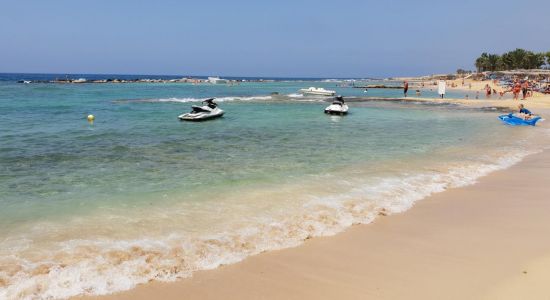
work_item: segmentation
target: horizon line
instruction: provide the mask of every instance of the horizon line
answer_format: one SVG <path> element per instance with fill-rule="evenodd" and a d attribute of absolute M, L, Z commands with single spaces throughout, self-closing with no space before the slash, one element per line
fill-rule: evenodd
<path fill-rule="evenodd" d="M 10 72 L 0 71 L 0 74 L 12 74 L 23 75 L 27 74 L 32 75 L 111 75 L 134 76 L 153 76 L 192 77 L 206 77 L 204 78 L 216 76 L 221 77 L 236 78 L 290 78 L 301 79 L 299 78 L 308 79 L 381 79 L 399 77 L 416 77 L 437 75 L 444 74 L 456 74 L 454 73 L 436 73 L 420 75 L 403 75 L 381 76 L 349 76 L 345 77 L 335 76 L 323 76 L 321 77 L 315 76 L 263 76 L 243 75 L 245 76 L 237 75 L 228 75 L 212 74 L 208 75 L 174 74 L 149 74 L 111 73 L 77 73 L 73 72 L 65 73 L 59 73 L 55 72 L 51 73 L 45 72 Z"/>

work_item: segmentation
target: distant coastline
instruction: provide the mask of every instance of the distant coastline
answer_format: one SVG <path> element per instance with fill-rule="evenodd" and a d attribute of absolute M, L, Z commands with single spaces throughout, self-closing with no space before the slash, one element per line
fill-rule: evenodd
<path fill-rule="evenodd" d="M 142 83 L 182 82 L 203 81 L 207 81 L 210 76 L 198 75 L 167 75 L 113 74 L 91 74 L 69 73 L 65 74 L 59 73 L 0 73 L 0 81 L 29 81 L 33 83 Z M 287 81 L 325 81 L 329 82 L 334 81 L 359 81 L 382 80 L 382 78 L 370 77 L 347 77 L 343 78 L 333 77 L 282 77 L 260 76 L 220 76 L 221 78 L 231 82 L 274 82 L 278 81 L 282 82 Z M 87 79 L 84 81 L 78 82 L 77 79 Z"/>

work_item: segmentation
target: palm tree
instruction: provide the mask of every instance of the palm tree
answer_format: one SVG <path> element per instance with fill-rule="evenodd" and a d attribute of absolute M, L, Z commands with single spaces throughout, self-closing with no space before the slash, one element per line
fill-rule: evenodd
<path fill-rule="evenodd" d="M 525 64 L 527 52 L 523 49 L 518 48 L 514 50 L 507 53 L 510 57 L 511 61 L 511 69 L 516 69 L 525 68 Z"/>
<path fill-rule="evenodd" d="M 476 59 L 475 65 L 477 69 L 478 73 L 481 72 L 486 71 L 488 68 L 488 54 L 484 52 L 485 53 L 482 53 L 480 57 Z"/>
<path fill-rule="evenodd" d="M 508 53 L 504 53 L 501 58 L 502 66 L 503 64 L 503 69 L 508 70 L 514 69 L 515 68 L 514 61 L 513 57 L 511 56 L 509 52 Z"/>
<path fill-rule="evenodd" d="M 545 55 L 542 53 L 536 53 L 529 51 L 527 51 L 526 55 L 525 55 L 523 63 L 523 67 L 526 69 L 537 69 L 539 68 L 545 64 Z"/>
<path fill-rule="evenodd" d="M 536 69 L 540 68 L 546 64 L 550 69 L 550 52 L 542 53 L 536 53 L 519 48 L 512 51 L 507 52 L 500 56 L 496 54 L 489 54 L 485 52 L 481 54 L 481 56 L 476 59 L 475 64 L 478 72 L 491 71 L 522 69 Z"/>
<path fill-rule="evenodd" d="M 499 70 L 498 69 L 500 62 L 501 59 L 499 55 L 495 54 L 489 54 L 487 57 L 487 66 L 488 70 L 493 71 Z"/>

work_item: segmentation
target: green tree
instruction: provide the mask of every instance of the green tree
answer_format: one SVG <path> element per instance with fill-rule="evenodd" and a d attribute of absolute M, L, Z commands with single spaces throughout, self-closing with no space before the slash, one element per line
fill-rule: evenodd
<path fill-rule="evenodd" d="M 476 59 L 475 65 L 477 69 L 478 72 L 483 72 L 487 70 L 488 64 L 488 54 L 484 52 L 485 53 L 482 53 L 480 57 Z"/>
<path fill-rule="evenodd" d="M 526 58 L 526 57 L 528 53 L 523 49 L 518 48 L 514 50 L 509 52 L 508 52 L 511 62 L 510 69 L 516 69 L 525 68 L 527 59 Z"/>
<path fill-rule="evenodd" d="M 508 53 L 504 53 L 501 58 L 501 62 L 504 70 L 509 70 L 514 69 L 514 61 L 512 56 Z"/>
<path fill-rule="evenodd" d="M 481 56 L 476 59 L 475 64 L 478 72 L 491 71 L 522 69 L 536 69 L 540 68 L 546 64 L 550 68 L 550 52 L 542 53 L 536 53 L 518 48 L 516 49 L 505 53 L 501 56 L 494 54 L 482 53 Z"/>
<path fill-rule="evenodd" d="M 487 69 L 490 71 L 495 71 L 499 69 L 500 62 L 501 58 L 499 55 L 495 54 L 489 54 L 487 57 L 487 62 L 486 60 L 487 65 Z"/>
<path fill-rule="evenodd" d="M 508 70 L 508 69 L 505 63 L 504 59 L 504 55 L 502 55 L 501 57 L 500 55 L 497 66 L 497 70 Z"/>
<path fill-rule="evenodd" d="M 536 53 L 529 51 L 528 50 L 524 58 L 523 64 L 523 68 L 528 69 L 537 69 L 544 65 L 545 63 L 545 54 L 541 53 Z"/>

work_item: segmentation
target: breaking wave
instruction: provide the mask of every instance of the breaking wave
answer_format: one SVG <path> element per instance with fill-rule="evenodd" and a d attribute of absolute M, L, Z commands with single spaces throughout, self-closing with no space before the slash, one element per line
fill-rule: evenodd
<path fill-rule="evenodd" d="M 296 93 L 292 93 L 290 94 L 280 94 L 257 96 L 235 96 L 215 97 L 216 102 L 248 101 L 265 101 L 280 100 L 311 102 L 324 102 L 328 97 L 310 96 L 306 96 L 302 94 Z M 123 99 L 112 101 L 115 103 L 184 103 L 201 102 L 208 98 L 181 97 L 171 97 L 169 98 L 161 98 L 139 99 Z"/>
<path fill-rule="evenodd" d="M 182 98 L 174 97 L 169 98 L 162 98 L 140 99 L 116 100 L 115 103 L 157 103 L 167 102 L 182 103 L 197 102 L 201 102 L 208 98 L 198 98 L 186 97 Z M 231 96 L 225 97 L 216 97 L 215 101 L 219 102 L 240 101 L 262 101 L 271 100 L 274 98 L 271 96 L 251 96 L 247 97 Z"/>
<path fill-rule="evenodd" d="M 177 232 L 161 237 L 150 236 L 132 240 L 102 239 L 76 239 L 60 242 L 45 256 L 29 258 L 19 256 L 15 250 L 11 256 L 0 259 L 0 299 L 66 298 L 77 295 L 101 295 L 129 289 L 139 284 L 154 280 L 170 281 L 191 276 L 195 271 L 213 269 L 221 265 L 239 262 L 247 257 L 264 251 L 297 246 L 308 238 L 336 234 L 354 224 L 366 224 L 372 222 L 377 216 L 403 212 L 411 207 L 417 201 L 438 192 L 475 183 L 478 178 L 491 172 L 511 166 L 533 152 L 518 151 L 491 162 L 471 161 L 454 165 L 441 171 L 424 171 L 380 178 L 358 179 L 343 183 L 351 186 L 348 192 L 325 196 L 310 196 L 308 200 L 293 210 L 272 217 L 254 219 L 252 223 L 239 229 L 198 236 L 187 236 Z"/>

